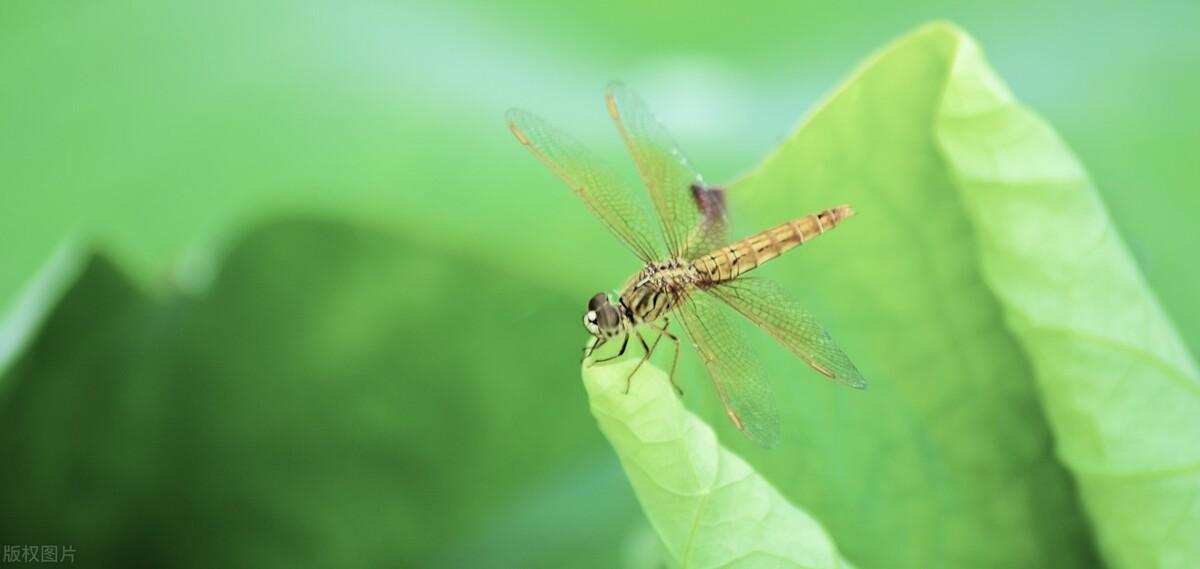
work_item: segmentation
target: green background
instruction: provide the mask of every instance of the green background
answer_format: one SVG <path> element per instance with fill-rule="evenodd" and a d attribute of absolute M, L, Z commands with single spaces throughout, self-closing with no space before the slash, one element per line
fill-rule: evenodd
<path fill-rule="evenodd" d="M 510 105 L 529 108 L 564 128 L 635 179 L 600 101 L 606 80 L 618 77 L 639 90 L 710 181 L 733 181 L 779 143 L 806 111 L 874 50 L 929 19 L 949 18 L 973 34 L 1018 97 L 1052 123 L 1086 165 L 1144 274 L 1193 353 L 1200 351 L 1200 298 L 1195 293 L 1196 148 L 1200 148 L 1198 6 L 1182 1 L 1093 8 L 1089 3 L 862 5 L 838 9 L 782 2 L 703 6 L 684 3 L 441 4 L 256 2 L 130 3 L 9 2 L 0 6 L 0 260 L 0 300 L 10 318 L 0 333 L 0 363 L 10 366 L 0 385 L 0 437 L 5 449 L 2 543 L 75 543 L 80 560 L 120 566 L 137 560 L 197 566 L 243 565 L 645 566 L 655 557 L 654 542 L 614 457 L 588 415 L 576 368 L 585 298 L 618 285 L 637 265 L 570 193 L 512 139 L 501 116 Z M 693 387 L 688 401 L 708 410 L 712 395 Z M 703 386 L 693 363 L 684 385 Z M 57 291 L 80 281 L 57 303 Z"/>

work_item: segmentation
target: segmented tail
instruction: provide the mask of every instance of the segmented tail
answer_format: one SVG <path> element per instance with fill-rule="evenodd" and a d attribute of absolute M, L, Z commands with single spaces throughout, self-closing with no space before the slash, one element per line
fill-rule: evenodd
<path fill-rule="evenodd" d="M 709 285 L 731 280 L 834 228 L 842 221 L 856 213 L 847 205 L 842 205 L 786 222 L 711 252 L 696 259 L 692 265 Z"/>

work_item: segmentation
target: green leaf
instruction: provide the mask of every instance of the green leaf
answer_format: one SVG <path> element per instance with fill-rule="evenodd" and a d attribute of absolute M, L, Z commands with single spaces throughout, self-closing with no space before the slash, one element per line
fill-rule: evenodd
<path fill-rule="evenodd" d="M 841 203 L 851 204 L 859 215 L 762 270 L 762 276 L 780 280 L 810 308 L 871 383 L 866 391 L 850 390 L 826 380 L 761 334 L 760 353 L 776 389 L 784 430 L 778 453 L 767 453 L 730 441 L 792 500 L 823 521 L 846 558 L 863 567 L 975 567 L 1026 566 L 1091 567 L 1097 564 L 1087 521 L 1069 473 L 1054 456 L 1054 443 L 1027 358 L 1005 325 L 1001 307 L 982 275 L 973 231 L 933 130 L 961 34 L 950 26 L 936 25 L 918 31 L 883 49 L 813 112 L 771 157 L 730 189 L 731 214 L 753 230 Z"/>
<path fill-rule="evenodd" d="M 817 521 L 788 502 L 773 486 L 738 456 L 720 445 L 712 428 L 686 410 L 661 369 L 647 365 L 633 380 L 626 394 L 627 379 L 637 363 L 635 358 L 611 364 L 585 367 L 583 377 L 590 399 L 592 412 L 619 457 L 650 522 L 659 535 L 670 559 L 681 568 L 781 567 L 829 568 L 845 567 L 832 540 Z"/>
<path fill-rule="evenodd" d="M 790 456 L 745 450 L 753 463 L 791 498 L 823 519 L 848 557 L 865 566 L 1094 566 L 1090 523 L 1106 560 L 1118 567 L 1181 566 L 1200 555 L 1200 447 L 1184 441 L 1200 440 L 1200 401 L 1195 366 L 1130 259 L 1082 168 L 1050 128 L 1014 101 L 968 37 L 953 26 L 935 23 L 887 47 L 821 105 L 769 160 L 730 189 L 734 215 L 759 227 L 838 203 L 850 203 L 861 214 L 805 248 L 802 260 L 783 261 L 763 270 L 800 292 L 873 384 L 861 395 L 822 383 L 777 352 L 768 353 L 769 369 L 776 371 Z"/>
<path fill-rule="evenodd" d="M 959 42 L 934 130 L 977 238 L 976 245 L 984 277 L 1002 306 L 1008 326 L 1025 351 L 1033 367 L 1058 445 L 1058 454 L 1078 481 L 1101 548 L 1115 567 L 1191 567 L 1200 559 L 1200 386 L 1200 376 L 1195 363 L 1136 266 L 1081 165 L 1054 131 L 1032 112 L 1020 105 L 990 69 L 974 43 L 965 37 Z"/>
<path fill-rule="evenodd" d="M 0 378 L 0 512 L 0 542 L 8 544 L 73 544 L 80 563 L 92 566 L 362 566 L 441 566 L 544 567 L 614 567 L 620 560 L 619 544 L 640 514 L 584 407 L 584 398 L 573 382 L 499 381 L 495 378 L 562 377 L 576 370 L 576 341 L 544 322 L 578 322 L 578 304 L 522 277 L 412 244 L 409 240 L 330 222 L 297 220 L 267 225 L 235 241 L 209 291 L 197 297 L 174 291 L 146 295 L 104 256 L 92 257 L 70 272 L 62 299 L 53 306 L 33 340 Z M 594 499 L 562 503 L 583 487 Z M 516 525 L 527 531 L 501 533 Z"/>

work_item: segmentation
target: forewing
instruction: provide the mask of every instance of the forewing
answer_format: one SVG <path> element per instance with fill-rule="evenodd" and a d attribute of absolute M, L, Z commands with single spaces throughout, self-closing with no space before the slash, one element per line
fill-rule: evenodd
<path fill-rule="evenodd" d="M 609 85 L 606 100 L 611 115 L 635 162 L 661 221 L 668 252 L 674 257 L 691 259 L 725 244 L 725 223 L 723 203 L 719 211 L 705 205 L 704 195 L 705 185 L 700 175 L 695 171 L 668 132 L 655 118 L 645 103 L 635 92 L 621 84 L 614 82 Z"/>
<path fill-rule="evenodd" d="M 535 115 L 519 109 L 511 109 L 506 115 L 509 126 L 519 141 L 561 178 L 610 229 L 615 233 L 645 262 L 663 259 L 653 239 L 653 226 L 645 209 L 626 184 L 580 143 Z"/>
<path fill-rule="evenodd" d="M 868 383 L 850 359 L 812 315 L 781 286 L 771 280 L 749 277 L 744 277 L 709 289 L 712 293 L 759 326 L 816 370 L 826 376 L 855 388 L 865 388 Z"/>
<path fill-rule="evenodd" d="M 770 388 L 749 344 L 737 328 L 737 324 L 728 311 L 715 297 L 704 291 L 696 290 L 678 309 L 685 330 L 701 358 L 734 425 L 756 443 L 766 447 L 774 446 L 778 440 L 780 429 L 779 417 Z"/>

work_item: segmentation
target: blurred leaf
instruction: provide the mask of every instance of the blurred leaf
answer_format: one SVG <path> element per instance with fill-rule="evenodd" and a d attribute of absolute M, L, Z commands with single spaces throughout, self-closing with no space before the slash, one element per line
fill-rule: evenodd
<path fill-rule="evenodd" d="M 834 543 L 816 521 L 790 503 L 743 460 L 720 445 L 711 427 L 686 410 L 674 392 L 665 373 L 649 365 L 634 378 L 629 393 L 625 393 L 627 379 L 637 363 L 636 358 L 606 365 L 584 367 L 583 377 L 591 402 L 592 413 L 619 456 L 638 498 L 673 562 L 680 567 L 728 568 L 737 567 L 843 567 Z"/>
<path fill-rule="evenodd" d="M 77 546 L 79 562 L 105 567 L 158 560 L 168 526 L 153 523 L 153 512 L 162 512 L 172 500 L 163 483 L 166 465 L 156 462 L 163 410 L 157 404 L 163 386 L 145 386 L 145 367 L 156 365 L 157 353 L 147 346 L 157 344 L 155 323 L 171 317 L 156 301 L 133 289 L 109 261 L 99 256 L 66 273 L 78 273 L 28 349 L 0 379 L 0 450 L 6 463 L 0 474 L 0 540 L 5 544 L 52 544 Z"/>
<path fill-rule="evenodd" d="M 0 320 L 0 379 L 8 368 L 23 352 L 36 336 L 45 319 L 57 306 L 66 290 L 74 283 L 84 264 L 78 243 L 67 241 L 45 262 L 38 274 L 27 283 L 20 302 Z"/>
<path fill-rule="evenodd" d="M 26 351 L 0 380 L 0 449 L 11 468 L 0 469 L 0 535 L 2 543 L 75 544 L 80 563 L 113 566 L 411 566 L 451 555 L 475 566 L 557 567 L 564 552 L 592 547 L 595 568 L 615 566 L 621 551 L 608 546 L 624 537 L 637 510 L 626 487 L 598 480 L 609 513 L 564 508 L 554 521 L 558 534 L 521 533 L 475 557 L 450 551 L 471 536 L 520 518 L 519 501 L 585 466 L 595 468 L 603 443 L 583 411 L 584 398 L 573 383 L 515 379 L 562 377 L 575 370 L 575 359 L 545 356 L 578 352 L 576 341 L 547 322 L 577 322 L 578 306 L 535 282 L 375 233 L 333 223 L 294 221 L 261 228 L 236 244 L 209 292 L 199 299 L 170 293 L 156 299 L 139 292 L 102 256 L 90 260 Z"/>
<path fill-rule="evenodd" d="M 1190 567 L 1200 560 L 1200 444 L 1200 372 L 1130 256 L 1081 165 L 1050 127 L 1018 103 L 986 64 L 975 44 L 963 36 L 957 45 L 935 130 L 977 238 L 976 243 L 984 277 L 1003 307 L 1007 324 L 1030 358 L 1058 444 L 1058 453 L 1079 483 L 1103 552 L 1114 567 Z"/>
<path fill-rule="evenodd" d="M 628 259 L 587 213 L 548 173 L 531 167 L 498 118 L 508 105 L 593 100 L 591 134 L 603 118 L 598 89 L 608 76 L 653 83 L 678 122 L 700 134 L 685 146 L 714 180 L 768 141 L 776 126 L 861 48 L 927 14 L 947 13 L 972 24 L 1005 56 L 1000 69 L 1090 155 L 1118 215 L 1154 284 L 1196 349 L 1200 320 L 1186 228 L 1200 194 L 1191 190 L 1196 86 L 1193 2 L 1104 10 L 1058 5 L 1034 22 L 1013 5 L 885 6 L 864 23 L 862 6 L 822 8 L 775 2 L 717 8 L 758 22 L 718 36 L 678 24 L 678 14 L 713 15 L 694 6 L 531 5 L 536 14 L 496 4 L 416 9 L 408 4 L 222 2 L 211 4 L 8 3 L 1 7 L 0 62 L 15 87 L 0 92 L 3 223 L 10 233 L 0 271 L 0 306 L 71 227 L 97 234 L 121 253 L 122 268 L 149 282 L 197 235 L 208 236 L 232 214 L 278 205 L 330 209 L 407 229 L 405 240 L 311 222 L 272 227 L 241 243 L 205 298 L 145 294 L 103 258 L 93 260 L 39 331 L 0 336 L 0 357 L 22 354 L 0 378 L 0 543 L 78 543 L 81 562 L 111 565 L 396 565 L 447 560 L 447 566 L 617 566 L 630 493 L 605 475 L 616 467 L 582 411 L 572 365 L 580 300 L 564 293 L 617 282 Z M 734 215 L 756 228 L 848 200 L 862 215 L 765 272 L 797 289 L 874 383 L 865 394 L 828 384 L 782 350 L 767 352 L 788 430 L 781 448 L 767 454 L 733 435 L 727 444 L 833 532 L 843 553 L 863 566 L 1091 566 L 1097 564 L 1073 479 L 1054 456 L 1053 426 L 1110 556 L 1118 562 L 1165 565 L 1195 556 L 1194 395 L 1194 372 L 1130 264 L 1093 203 L 1080 226 L 1103 229 L 1094 251 L 1034 220 L 1046 213 L 973 176 L 990 159 L 976 144 L 1008 148 L 1040 127 L 1001 105 L 984 114 L 946 112 L 954 88 L 974 88 L 958 32 L 938 27 L 889 50 L 813 116 L 771 168 L 733 189 Z M 691 369 L 688 396 L 707 404 L 718 432 L 732 434 L 699 369 Z M 1080 207 L 1074 181 L 1023 185 L 1023 192 L 1066 192 L 1051 224 Z M 1048 329 L 1045 322 L 1076 305 L 1107 319 Z M 1002 271 L 1028 261 L 1039 265 L 1044 281 L 1008 283 Z M 1081 278 L 1080 299 L 1058 291 Z M 998 122 L 991 138 L 974 138 L 989 120 Z M 1095 355 L 1111 366 L 1076 365 Z M 723 18 L 699 17 L 715 31 Z M 1097 311 L 1102 302 L 1130 310 Z"/>
<path fill-rule="evenodd" d="M 1094 566 L 1092 546 L 1072 482 L 1053 452 L 1075 473 L 1107 559 L 1118 566 L 1177 565 L 1195 556 L 1198 482 L 1194 448 L 1181 449 L 1177 443 L 1200 436 L 1195 369 L 1124 250 L 1083 170 L 1046 125 L 1015 103 L 965 34 L 941 23 L 924 28 L 884 50 L 816 110 L 773 156 L 730 190 L 736 213 L 765 226 L 803 212 L 849 201 L 862 215 L 805 249 L 804 261 L 767 268 L 802 291 L 873 384 L 863 395 L 810 379 L 784 382 L 783 404 L 799 452 L 789 457 L 746 450 L 752 463 L 827 524 L 847 557 L 865 566 Z M 783 359 L 773 358 L 776 373 L 791 375 Z"/>
<path fill-rule="evenodd" d="M 193 243 L 223 238 L 230 221 L 295 207 L 355 216 L 417 236 L 434 232 L 442 242 L 456 238 L 482 255 L 509 256 L 571 291 L 621 269 L 621 248 L 601 231 L 579 231 L 589 214 L 539 171 L 530 168 L 497 118 L 512 105 L 535 107 L 555 122 L 584 103 L 587 113 L 571 113 L 572 133 L 607 157 L 623 151 L 603 113 L 600 91 L 608 78 L 625 79 L 651 100 L 708 180 L 728 179 L 780 139 L 789 120 L 881 39 L 931 17 L 953 17 L 995 49 L 998 67 L 1087 157 L 1151 281 L 1196 350 L 1200 350 L 1200 296 L 1191 293 L 1200 271 L 1179 232 L 1200 209 L 1189 150 L 1200 144 L 1200 117 L 1191 103 L 1200 99 L 1200 74 L 1178 71 L 1200 67 L 1199 2 L 1118 3 L 1097 11 L 1087 1 L 1046 2 L 803 3 L 769 0 L 734 3 L 655 2 L 488 3 L 340 2 L 331 0 L 89 3 L 49 0 L 0 3 L 0 68 L 11 88 L 0 89 L 0 226 L 6 230 L 0 274 L 0 311 L 70 231 L 101 239 L 138 283 L 152 283 Z M 582 246 L 595 258 L 589 263 L 576 262 Z M 568 264 L 573 271 L 544 270 Z"/>

